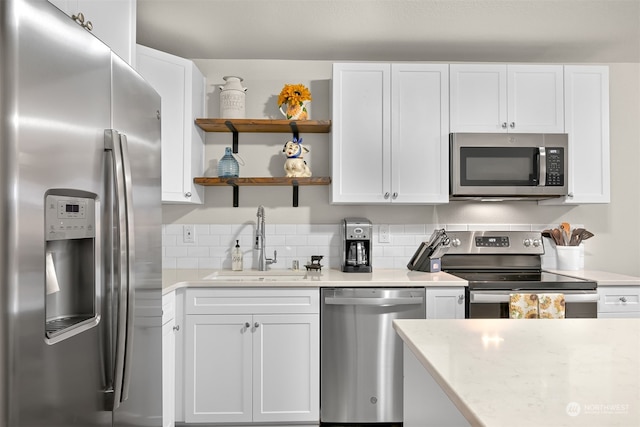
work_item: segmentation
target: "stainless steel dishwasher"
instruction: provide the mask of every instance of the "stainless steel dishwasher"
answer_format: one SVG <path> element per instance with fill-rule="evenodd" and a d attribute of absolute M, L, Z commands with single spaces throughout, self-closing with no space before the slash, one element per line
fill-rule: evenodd
<path fill-rule="evenodd" d="M 421 319 L 426 317 L 425 288 L 323 288 L 321 297 L 321 425 L 326 426 L 334 425 L 379 423 L 389 425 L 402 425 L 403 388 L 402 342 L 392 326 L 392 320 L 412 318 Z"/>

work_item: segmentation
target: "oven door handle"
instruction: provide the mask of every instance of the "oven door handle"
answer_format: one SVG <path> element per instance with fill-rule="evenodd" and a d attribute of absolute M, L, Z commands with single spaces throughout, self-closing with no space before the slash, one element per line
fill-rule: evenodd
<path fill-rule="evenodd" d="M 494 293 L 484 292 L 476 292 L 472 291 L 470 294 L 470 303 L 508 303 L 510 300 L 510 294 L 514 292 L 505 293 L 501 292 Z M 597 293 L 591 292 L 581 292 L 577 293 L 564 293 L 565 303 L 583 303 L 598 302 L 599 298 Z M 542 294 L 545 292 L 529 292 L 527 293 Z"/>

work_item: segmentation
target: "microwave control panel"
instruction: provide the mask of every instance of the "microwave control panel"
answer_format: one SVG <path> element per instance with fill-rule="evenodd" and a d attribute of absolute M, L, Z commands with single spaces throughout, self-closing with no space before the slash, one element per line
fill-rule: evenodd
<path fill-rule="evenodd" d="M 564 186 L 564 178 L 565 174 L 564 167 L 564 149 L 560 147 L 548 147 L 546 150 L 546 186 Z"/>

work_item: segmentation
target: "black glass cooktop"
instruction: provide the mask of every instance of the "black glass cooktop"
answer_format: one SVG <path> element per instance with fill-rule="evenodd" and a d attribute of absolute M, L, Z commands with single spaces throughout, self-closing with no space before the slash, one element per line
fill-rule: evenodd
<path fill-rule="evenodd" d="M 468 281 L 471 289 L 479 288 L 486 289 L 511 289 L 515 290 L 538 289 L 573 289 L 577 290 L 590 289 L 596 289 L 596 282 L 580 279 L 548 272 L 532 271 L 447 271 L 447 272 Z"/>

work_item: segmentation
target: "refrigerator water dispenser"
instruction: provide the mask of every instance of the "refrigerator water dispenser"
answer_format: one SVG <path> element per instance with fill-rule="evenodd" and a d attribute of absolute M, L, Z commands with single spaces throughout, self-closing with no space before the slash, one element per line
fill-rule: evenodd
<path fill-rule="evenodd" d="M 46 298 L 45 309 L 46 315 L 45 338 L 48 343 L 52 344 L 96 325 L 99 319 L 99 311 L 97 301 L 97 293 L 99 277 L 96 259 L 99 247 L 96 241 L 96 203 L 95 198 L 67 196 L 55 194 L 48 194 L 45 199 L 45 287 Z"/>

